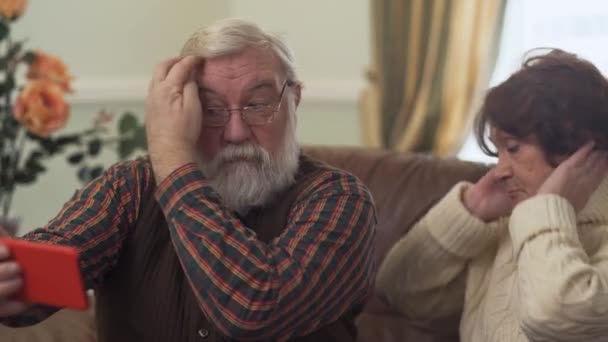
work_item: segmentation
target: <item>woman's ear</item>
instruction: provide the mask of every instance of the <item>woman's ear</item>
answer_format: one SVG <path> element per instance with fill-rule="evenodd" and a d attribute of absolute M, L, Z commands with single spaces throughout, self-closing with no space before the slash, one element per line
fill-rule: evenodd
<path fill-rule="evenodd" d="M 295 82 L 293 86 L 294 90 L 295 102 L 295 108 L 297 109 L 299 106 L 301 98 L 301 92 L 302 86 L 300 82 Z"/>
<path fill-rule="evenodd" d="M 560 154 L 558 155 L 547 155 L 546 158 L 548 164 L 553 168 L 555 168 L 561 164 L 561 163 L 569 158 L 569 155 L 566 155 Z"/>

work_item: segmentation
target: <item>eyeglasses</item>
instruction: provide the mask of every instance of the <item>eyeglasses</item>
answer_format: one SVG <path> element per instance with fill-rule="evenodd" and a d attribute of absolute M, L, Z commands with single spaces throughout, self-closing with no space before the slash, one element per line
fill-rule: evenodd
<path fill-rule="evenodd" d="M 203 125 L 207 127 L 223 127 L 229 122 L 232 111 L 238 111 L 241 115 L 242 118 L 248 125 L 253 126 L 265 125 L 271 123 L 275 118 L 277 113 L 280 109 L 284 93 L 287 85 L 292 85 L 293 83 L 287 80 L 286 80 L 282 87 L 278 101 L 274 104 L 270 105 L 257 105 L 247 106 L 240 108 L 229 108 L 209 107 L 204 109 Z"/>

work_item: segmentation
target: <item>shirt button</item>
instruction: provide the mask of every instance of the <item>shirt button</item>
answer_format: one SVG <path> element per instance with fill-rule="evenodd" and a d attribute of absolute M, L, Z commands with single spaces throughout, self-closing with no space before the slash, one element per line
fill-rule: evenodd
<path fill-rule="evenodd" d="M 206 329 L 201 328 L 201 329 L 198 330 L 198 335 L 202 338 L 207 338 L 209 335 L 209 331 Z"/>

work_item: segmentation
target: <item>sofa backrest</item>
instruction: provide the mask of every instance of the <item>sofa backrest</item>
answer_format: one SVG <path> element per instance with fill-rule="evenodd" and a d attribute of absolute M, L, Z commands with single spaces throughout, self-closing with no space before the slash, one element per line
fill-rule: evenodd
<path fill-rule="evenodd" d="M 410 154 L 352 147 L 339 147 L 309 146 L 304 149 L 306 154 L 323 161 L 333 166 L 347 170 L 362 180 L 369 188 L 374 198 L 377 209 L 378 222 L 377 229 L 377 260 L 381 261 L 392 245 L 401 237 L 408 232 L 414 223 L 459 181 L 464 180 L 474 182 L 482 176 L 487 170 L 486 166 L 475 163 L 452 159 L 443 159 L 421 154 Z"/>
<path fill-rule="evenodd" d="M 416 221 L 459 180 L 475 181 L 487 170 L 485 166 L 456 160 L 443 160 L 419 154 L 408 154 L 352 147 L 338 147 L 306 146 L 304 152 L 329 164 L 349 171 L 366 183 L 375 199 L 378 217 L 376 240 L 377 260 L 378 264 L 394 243 L 407 232 Z M 95 341 L 95 323 L 91 312 L 77 312 L 69 310 L 63 310 L 40 324 L 28 328 L 14 329 L 0 326 L 0 340 L 23 341 Z M 358 320 L 359 339 L 363 341 L 447 341 L 443 337 L 427 333 L 411 325 L 401 316 L 389 313 L 391 309 L 386 307 L 374 296 Z"/>
<path fill-rule="evenodd" d="M 454 159 L 443 159 L 421 154 L 411 154 L 352 147 L 307 146 L 304 150 L 307 155 L 321 160 L 335 167 L 347 170 L 359 178 L 368 186 L 375 200 L 378 222 L 376 229 L 376 258 L 378 266 L 393 244 L 403 237 L 422 216 L 458 182 L 464 180 L 474 182 L 487 172 L 488 166 Z M 458 316 L 446 323 L 444 331 L 422 331 L 425 329 L 413 325 L 402 315 L 396 313 L 383 302 L 377 295 L 371 297 L 358 321 L 359 337 L 361 341 L 402 341 L 406 340 L 419 341 L 457 341 Z"/>

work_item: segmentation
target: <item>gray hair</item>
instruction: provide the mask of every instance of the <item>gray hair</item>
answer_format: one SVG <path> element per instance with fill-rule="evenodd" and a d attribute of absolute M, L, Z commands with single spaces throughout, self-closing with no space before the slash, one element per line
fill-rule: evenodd
<path fill-rule="evenodd" d="M 279 59 L 286 74 L 288 80 L 293 82 L 297 81 L 293 52 L 287 45 L 284 38 L 274 33 L 269 32 L 263 29 L 256 24 L 242 19 L 231 18 L 220 20 L 209 26 L 201 29 L 194 33 L 191 37 L 184 45 L 181 51 L 181 56 L 191 55 L 195 55 L 207 58 L 221 57 L 240 52 L 250 47 L 257 47 L 265 49 L 270 49 Z"/>

